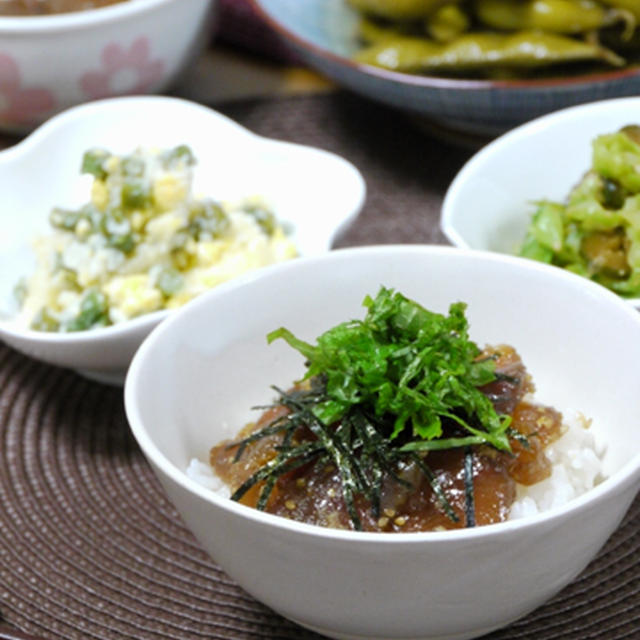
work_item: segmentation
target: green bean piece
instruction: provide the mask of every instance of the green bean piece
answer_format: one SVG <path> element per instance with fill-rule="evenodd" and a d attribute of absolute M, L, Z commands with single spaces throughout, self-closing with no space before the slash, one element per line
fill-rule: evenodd
<path fill-rule="evenodd" d="M 49 221 L 52 226 L 56 228 L 69 231 L 73 231 L 79 221 L 84 215 L 79 211 L 68 210 L 56 207 L 51 210 L 49 217 Z"/>
<path fill-rule="evenodd" d="M 132 209 L 141 208 L 150 204 L 151 197 L 148 185 L 142 180 L 128 176 L 123 182 L 121 192 L 121 203 L 123 208 L 128 209 Z"/>
<path fill-rule="evenodd" d="M 102 180 L 107 176 L 107 172 L 104 166 L 106 161 L 111 155 L 109 152 L 103 149 L 96 148 L 87 151 L 84 153 L 81 166 L 81 173 L 87 173 L 92 175 L 96 178 Z"/>
<path fill-rule="evenodd" d="M 165 169 L 169 169 L 174 168 L 180 164 L 184 164 L 188 166 L 193 166 L 196 162 L 195 157 L 190 147 L 186 145 L 179 145 L 172 149 L 163 153 L 162 156 L 162 163 Z"/>
<path fill-rule="evenodd" d="M 273 213 L 268 208 L 257 206 L 248 206 L 245 210 L 249 215 L 253 217 L 262 230 L 267 236 L 271 236 L 275 232 L 277 224 L 276 223 L 276 219 Z"/>
<path fill-rule="evenodd" d="M 425 18 L 436 9 L 440 6 L 453 0 L 347 0 L 350 5 L 359 11 L 375 16 L 392 20 L 411 20 Z"/>
<path fill-rule="evenodd" d="M 548 32 L 568 34 L 577 34 L 599 29 L 612 24 L 621 19 L 620 13 L 606 8 L 592 0 L 475 0 L 475 11 L 479 21 L 492 28 L 511 31 L 538 29 Z"/>
<path fill-rule="evenodd" d="M 70 332 L 85 330 L 111 324 L 108 313 L 108 302 L 106 296 L 96 289 L 90 289 L 83 297 L 80 304 L 80 311 L 76 317 L 63 327 L 63 330 Z"/>
<path fill-rule="evenodd" d="M 437 42 L 449 42 L 453 40 L 469 29 L 471 22 L 470 17 L 465 10 L 456 4 L 448 4 L 439 8 L 430 16 L 426 20 L 425 29 L 427 34 Z"/>
<path fill-rule="evenodd" d="M 121 163 L 122 173 L 128 177 L 139 178 L 144 175 L 145 167 L 145 163 L 143 159 L 136 155 L 132 155 L 124 158 Z"/>
<path fill-rule="evenodd" d="M 59 278 L 62 287 L 66 290 L 76 291 L 78 292 L 82 290 L 82 288 L 79 284 L 78 279 L 77 272 L 60 264 L 56 266 L 55 271 Z"/>
<path fill-rule="evenodd" d="M 115 234 L 108 237 L 107 242 L 108 246 L 118 250 L 127 255 L 133 252 L 137 244 L 135 235 L 131 233 L 125 233 L 123 234 Z"/>
<path fill-rule="evenodd" d="M 405 73 L 480 71 L 494 69 L 522 69 L 539 68 L 561 63 L 570 63 L 584 61 L 602 61 L 615 66 L 622 66 L 625 61 L 612 51 L 591 42 L 581 41 L 561 35 L 531 31 L 523 31 L 512 34 L 486 33 L 467 33 L 451 42 L 443 44 L 416 38 L 398 38 L 364 48 L 354 57 L 359 62 Z"/>
<path fill-rule="evenodd" d="M 176 269 L 171 267 L 165 267 L 158 274 L 156 282 L 156 286 L 166 299 L 176 294 L 182 287 L 184 283 L 184 278 L 180 272 Z"/>
<path fill-rule="evenodd" d="M 191 238 L 189 230 L 184 230 L 177 232 L 172 241 L 172 246 L 170 252 L 170 256 L 173 267 L 180 271 L 186 271 L 192 267 L 195 263 L 195 257 L 188 249 L 188 244 Z"/>
<path fill-rule="evenodd" d="M 195 263 L 195 256 L 189 252 L 185 248 L 177 247 L 172 249 L 170 253 L 172 264 L 175 268 L 181 271 L 188 271 Z"/>
<path fill-rule="evenodd" d="M 44 306 L 34 317 L 31 323 L 30 328 L 37 331 L 52 332 L 57 332 L 60 328 L 60 324 L 56 317 Z"/>
<path fill-rule="evenodd" d="M 206 239 L 216 239 L 222 237 L 228 230 L 231 224 L 229 218 L 220 205 L 210 200 L 204 200 L 193 205 L 190 211 L 190 222 L 188 229 L 190 234 L 195 240 Z"/>
<path fill-rule="evenodd" d="M 127 255 L 133 252 L 139 239 L 137 235 L 132 232 L 130 221 L 122 210 L 118 208 L 112 208 L 103 214 L 100 219 L 99 230 L 107 241 L 107 246 L 118 250 Z"/>

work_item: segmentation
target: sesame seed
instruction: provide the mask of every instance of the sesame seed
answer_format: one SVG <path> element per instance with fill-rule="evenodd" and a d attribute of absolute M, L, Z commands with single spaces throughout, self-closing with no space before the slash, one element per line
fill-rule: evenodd
<path fill-rule="evenodd" d="M 402 526 L 407 523 L 407 518 L 402 516 L 398 516 L 400 517 L 395 518 L 394 523 L 395 524 L 398 526 Z"/>
<path fill-rule="evenodd" d="M 293 500 L 287 500 L 285 503 L 285 507 L 289 510 L 293 510 L 295 509 L 297 505 L 296 504 Z"/>
<path fill-rule="evenodd" d="M 380 519 L 379 517 L 378 524 L 377 522 L 379 528 L 384 528 L 388 525 L 389 521 L 389 518 L 385 517 L 381 517 Z"/>
<path fill-rule="evenodd" d="M 392 518 L 394 515 L 395 517 L 396 512 L 395 510 L 390 508 L 386 508 L 385 510 L 384 508 L 384 513 L 387 517 Z"/>

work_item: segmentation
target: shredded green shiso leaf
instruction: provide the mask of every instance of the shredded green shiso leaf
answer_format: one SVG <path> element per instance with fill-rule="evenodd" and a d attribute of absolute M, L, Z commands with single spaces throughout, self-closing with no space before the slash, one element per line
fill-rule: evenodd
<path fill-rule="evenodd" d="M 435 476 L 425 462 L 426 451 L 463 447 L 484 444 L 510 452 L 509 435 L 510 416 L 498 415 L 490 399 L 478 388 L 496 379 L 494 358 L 480 358 L 481 350 L 469 337 L 464 302 L 451 303 L 448 315 L 432 312 L 392 289 L 382 287 L 374 299 L 367 295 L 363 303 L 367 310 L 364 319 L 344 322 L 324 332 L 313 345 L 301 340 L 283 326 L 267 335 L 268 343 L 281 338 L 305 357 L 307 370 L 302 380 L 310 380 L 310 385 L 287 392 L 277 389 L 279 398 L 276 404 L 286 406 L 290 411 L 236 444 L 236 461 L 240 458 L 247 445 L 263 437 L 282 432 L 283 438 L 275 456 L 235 491 L 231 498 L 238 501 L 255 483 L 264 482 L 256 507 L 263 510 L 279 476 L 312 461 L 319 465 L 331 461 L 340 472 L 345 502 L 355 530 L 362 528 L 354 504 L 354 496 L 359 493 L 371 502 L 373 513 L 377 516 L 383 476 L 388 475 L 403 483 L 396 473 L 398 462 L 414 461 L 429 480 L 443 510 L 453 520 L 458 520 Z M 303 426 L 309 428 L 317 440 L 292 445 L 294 431 Z M 474 522 L 472 496 L 468 496 L 467 523 Z"/>

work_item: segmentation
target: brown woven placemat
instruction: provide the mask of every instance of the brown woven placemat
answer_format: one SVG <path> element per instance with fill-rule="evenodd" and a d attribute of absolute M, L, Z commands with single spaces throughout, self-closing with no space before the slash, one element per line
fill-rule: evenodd
<path fill-rule="evenodd" d="M 209 559 L 180 521 L 130 435 L 123 410 L 121 390 L 89 382 L 75 374 L 34 362 L 0 343 L 0 615 L 13 626 L 45 640 L 138 640 L 261 639 L 302 640 L 318 638 L 269 611 L 242 591 Z M 368 184 L 368 200 L 358 222 L 340 240 L 339 245 L 399 242 L 445 242 L 436 224 L 444 190 L 471 151 L 422 134 L 415 124 L 349 94 L 337 94 L 223 106 L 221 110 L 260 134 L 318 146 L 341 154 L 360 167 Z M 584 573 L 552 601 L 510 627 L 485 637 L 494 640 L 547 640 L 630 639 L 640 637 L 640 502 L 638 498 L 619 529 Z"/>

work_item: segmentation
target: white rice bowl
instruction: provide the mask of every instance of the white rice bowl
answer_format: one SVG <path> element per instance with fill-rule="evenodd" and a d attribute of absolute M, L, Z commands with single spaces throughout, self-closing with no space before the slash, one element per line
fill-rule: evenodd
<path fill-rule="evenodd" d="M 336 250 L 319 257 L 290 261 L 204 294 L 158 326 L 136 354 L 126 381 L 125 404 L 131 430 L 181 516 L 216 564 L 252 596 L 284 617 L 324 635 L 341 640 L 467 639 L 484 635 L 536 609 L 577 577 L 615 531 L 636 495 L 640 480 L 640 457 L 636 436 L 640 415 L 640 379 L 635 374 L 640 356 L 640 318 L 629 306 L 607 290 L 570 273 L 514 257 L 449 248 L 405 245 Z M 522 509 L 517 518 L 500 524 L 440 532 L 376 534 L 314 526 L 259 511 L 222 497 L 193 479 L 192 473 L 211 475 L 207 464 L 210 447 L 235 435 L 251 418 L 250 407 L 266 403 L 270 383 L 284 387 L 301 373 L 303 357 L 281 341 L 266 344 L 265 334 L 282 325 L 304 340 L 312 340 L 330 326 L 362 314 L 362 297 L 382 285 L 394 288 L 432 310 L 445 311 L 457 299 L 468 303 L 470 337 L 478 344 L 513 344 L 535 381 L 537 401 L 563 412 L 566 423 L 574 422 L 573 407 L 592 420 L 590 429 L 574 429 L 550 450 L 557 468 L 549 481 L 553 500 L 567 500 L 563 506 L 546 508 L 545 484 L 538 486 L 530 501 L 545 511 L 528 518 Z"/>

